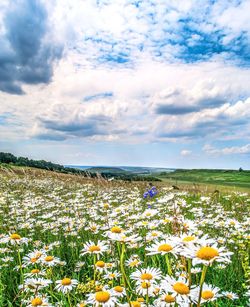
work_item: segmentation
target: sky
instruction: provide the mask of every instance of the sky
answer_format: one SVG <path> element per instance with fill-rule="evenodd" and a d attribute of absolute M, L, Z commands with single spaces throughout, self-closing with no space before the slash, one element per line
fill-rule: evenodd
<path fill-rule="evenodd" d="M 0 0 L 0 150 L 35 159 L 43 159 L 62 164 L 84 165 L 135 166 L 155 166 L 179 168 L 213 168 L 250 169 L 250 0 L 244 0 L 143 0 Z"/>

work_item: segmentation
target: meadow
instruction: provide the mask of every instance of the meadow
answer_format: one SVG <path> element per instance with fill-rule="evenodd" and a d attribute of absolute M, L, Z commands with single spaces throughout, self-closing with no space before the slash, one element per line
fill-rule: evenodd
<path fill-rule="evenodd" d="M 244 307 L 249 304 L 250 291 L 249 244 L 250 237 L 249 226 L 249 213 L 250 195 L 245 192 L 233 191 L 211 192 L 206 189 L 202 190 L 184 189 L 175 190 L 165 182 L 156 182 L 156 190 L 142 182 L 127 182 L 84 178 L 80 176 L 22 168 L 15 170 L 2 167 L 0 177 L 0 306 L 63 306 L 72 307 L 95 306 L 101 307 L 124 306 L 157 306 L 162 307 L 169 306 L 198 307 L 203 306 Z"/>
<path fill-rule="evenodd" d="M 184 182 L 190 183 L 205 184 L 216 186 L 229 186 L 233 188 L 241 188 L 250 191 L 250 171 L 246 170 L 242 171 L 236 170 L 200 169 L 178 169 L 173 172 L 169 173 L 163 172 L 156 175 L 156 177 L 164 181 L 172 182 L 176 184 Z"/>

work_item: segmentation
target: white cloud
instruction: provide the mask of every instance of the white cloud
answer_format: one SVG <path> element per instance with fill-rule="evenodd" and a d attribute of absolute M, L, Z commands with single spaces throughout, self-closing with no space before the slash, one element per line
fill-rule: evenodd
<path fill-rule="evenodd" d="M 245 0 L 240 6 L 233 2 L 232 9 L 226 0 L 214 5 L 207 1 L 202 5 L 197 5 L 197 1 L 142 1 L 138 8 L 132 1 L 102 1 L 99 6 L 92 0 L 70 2 L 66 0 L 50 2 L 43 0 L 49 13 L 49 26 L 46 38 L 64 44 L 64 57 L 54 68 L 53 82 L 45 86 L 39 85 L 24 85 L 25 97 L 16 96 L 0 93 L 1 112 L 9 112 L 15 115 L 17 125 L 9 125 L 5 130 L 1 129 L 1 138 L 26 138 L 38 136 L 53 137 L 60 139 L 80 137 L 86 137 L 96 141 L 102 138 L 114 141 L 131 141 L 143 142 L 185 139 L 195 139 L 201 136 L 205 139 L 227 137 L 229 129 L 232 137 L 247 138 L 250 103 L 250 91 L 249 87 L 250 69 L 242 67 L 237 67 L 224 61 L 223 57 L 211 56 L 210 60 L 187 63 L 177 57 L 181 48 L 182 33 L 180 20 L 189 18 L 192 26 L 197 27 L 196 21 L 202 20 L 201 30 L 208 34 L 214 31 L 225 31 L 227 36 L 236 37 L 242 29 L 248 31 L 249 23 L 245 18 L 248 6 Z M 104 56 L 110 55 L 114 56 L 121 53 L 128 54 L 130 61 L 122 64 L 110 61 L 97 62 Z M 89 102 L 84 101 L 84 97 L 109 92 L 114 93 L 111 98 L 96 99 Z M 190 33 L 188 40 L 191 45 L 200 40 L 202 34 Z M 85 131 L 92 123 L 93 129 Z M 205 12 L 212 18 L 208 21 Z M 238 18 L 242 12 L 244 18 Z"/>
<path fill-rule="evenodd" d="M 247 144 L 243 146 L 236 146 L 221 148 L 216 148 L 208 144 L 205 144 L 202 150 L 208 154 L 213 155 L 223 155 L 240 154 L 250 154 L 250 144 Z"/>
<path fill-rule="evenodd" d="M 185 150 L 187 149 L 181 151 L 181 156 L 185 156 L 183 157 L 188 156 L 192 154 L 192 151 L 190 150 Z"/>

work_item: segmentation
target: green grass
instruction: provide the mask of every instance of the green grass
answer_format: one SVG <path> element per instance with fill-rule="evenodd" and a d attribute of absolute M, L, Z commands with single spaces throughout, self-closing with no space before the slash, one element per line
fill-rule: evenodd
<path fill-rule="evenodd" d="M 181 182 L 200 183 L 218 185 L 226 186 L 250 188 L 250 171 L 241 171 L 241 172 L 233 170 L 211 170 L 196 169 L 192 170 L 177 170 L 173 172 L 169 173 L 161 173 L 156 176 L 162 180 L 169 180 L 177 182 Z"/>
<path fill-rule="evenodd" d="M 0 306 L 27 306 L 26 299 L 30 301 L 32 294 L 18 290 L 18 286 L 26 279 L 24 274 L 29 272 L 34 268 L 44 269 L 45 278 L 52 280 L 52 285 L 36 292 L 36 296 L 47 295 L 52 304 L 60 303 L 66 307 L 75 306 L 86 299 L 88 293 L 95 293 L 90 281 L 95 278 L 99 284 L 108 287 L 122 285 L 126 287 L 129 299 L 134 300 L 142 296 L 147 299 L 146 295 L 137 294 L 136 285 L 131 276 L 134 269 L 123 263 L 133 255 L 137 255 L 142 263 L 141 268 L 153 267 L 159 268 L 165 277 L 169 271 L 166 264 L 166 255 L 149 256 L 146 249 L 152 245 L 153 233 L 159 231 L 163 239 L 174 236 L 174 243 L 182 235 L 192 235 L 198 237 L 206 235 L 228 251 L 234 251 L 230 263 L 223 268 L 214 262 L 209 268 L 204 281 L 218 287 L 223 291 L 232 291 L 240 297 L 234 302 L 222 297 L 212 303 L 208 303 L 202 306 L 237 307 L 245 307 L 248 299 L 244 296 L 247 290 L 247 281 L 250 277 L 249 262 L 249 226 L 248 222 L 250 199 L 249 194 L 231 191 L 224 193 L 170 191 L 168 184 L 156 183 L 159 193 L 156 198 L 142 199 L 145 183 L 110 182 L 28 168 L 0 169 L 0 240 L 15 233 L 30 240 L 27 244 L 22 244 L 20 251 L 17 245 L 1 242 L 0 247 Z M 104 278 L 104 274 L 95 274 L 93 267 L 95 260 L 93 254 L 80 255 L 84 244 L 90 240 L 97 244 L 97 240 L 108 241 L 109 250 L 100 255 L 100 259 L 106 263 L 112 263 L 121 275 L 117 280 L 111 282 Z M 64 264 L 49 268 L 42 262 L 31 263 L 20 270 L 20 258 L 23 265 L 25 256 L 35 250 L 43 251 L 44 254 L 58 257 Z M 104 233 L 115 225 L 126 231 L 127 236 L 136 235 L 140 237 L 139 241 L 123 243 L 110 240 Z M 65 277 L 74 278 L 79 282 L 79 286 L 67 296 L 55 290 L 56 281 Z M 181 273 L 186 273 L 188 258 L 179 256 L 178 252 L 176 257 L 169 253 L 171 269 L 175 278 Z M 199 285 L 201 273 L 191 274 L 191 285 Z M 157 212 L 150 217 L 145 214 L 149 205 Z M 150 297 L 149 301 L 153 306 L 155 298 Z M 6 256 L 12 258 L 6 262 L 4 260 Z M 124 297 L 121 301 L 125 303 L 128 299 Z M 91 228 L 94 224 L 98 230 Z M 81 269 L 77 269 L 82 264 Z"/>

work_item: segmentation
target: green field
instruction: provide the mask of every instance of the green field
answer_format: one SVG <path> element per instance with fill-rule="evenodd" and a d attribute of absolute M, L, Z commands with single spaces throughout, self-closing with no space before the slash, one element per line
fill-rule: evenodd
<path fill-rule="evenodd" d="M 193 169 L 195 170 L 177 170 L 173 172 L 169 173 L 162 172 L 156 176 L 158 178 L 164 181 L 172 181 L 174 185 L 182 182 L 191 183 L 196 183 L 211 184 L 221 186 L 241 187 L 250 189 L 250 171 L 223 170 Z"/>
<path fill-rule="evenodd" d="M 147 182 L 108 181 L 103 178 L 92 178 L 31 168 L 9 166 L 0 170 L 0 306 L 15 307 L 49 306 L 82 307 L 90 306 L 101 307 L 148 307 L 152 306 L 193 307 L 245 307 L 249 302 L 249 241 L 250 237 L 249 220 L 249 211 L 250 199 L 249 194 L 231 190 L 219 193 L 212 193 L 207 190 L 201 191 L 174 189 L 166 181 L 156 183 L 158 194 L 151 198 L 143 198 L 144 193 L 148 186 Z"/>

